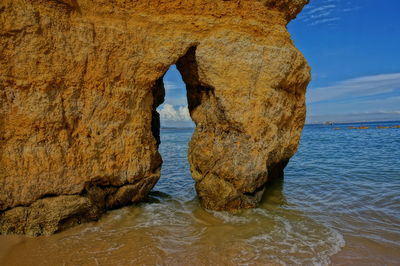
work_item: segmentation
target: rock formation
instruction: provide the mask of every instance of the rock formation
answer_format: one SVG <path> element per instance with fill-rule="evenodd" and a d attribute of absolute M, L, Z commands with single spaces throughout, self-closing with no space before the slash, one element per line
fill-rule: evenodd
<path fill-rule="evenodd" d="M 196 125 L 195 132 L 189 146 L 189 162 L 201 203 L 206 209 L 225 210 L 256 207 L 267 181 L 282 175 L 286 163 L 296 151 L 305 117 L 305 90 L 310 78 L 309 68 L 301 53 L 295 47 L 286 28 L 287 23 L 297 15 L 308 0 L 71 0 L 0 0 L 0 232 L 36 235 L 50 234 L 81 222 L 98 219 L 105 211 L 142 200 L 159 179 L 162 161 L 157 149 L 159 142 L 159 117 L 155 109 L 164 101 L 163 76 L 171 65 L 176 64 L 186 84 L 190 113 Z"/>

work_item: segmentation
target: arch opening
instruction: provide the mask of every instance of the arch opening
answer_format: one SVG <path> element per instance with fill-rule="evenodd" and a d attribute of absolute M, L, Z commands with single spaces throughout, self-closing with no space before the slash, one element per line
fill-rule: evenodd
<path fill-rule="evenodd" d="M 236 114 L 232 114 L 234 96 L 231 88 L 224 88 L 225 83 L 221 84 L 213 80 L 214 75 L 204 68 L 210 64 L 205 60 L 200 66 L 196 60 L 204 57 L 203 53 L 197 54 L 196 47 L 192 47 L 180 58 L 176 62 L 157 82 L 153 92 L 155 101 L 153 129 L 160 153 L 165 160 L 161 168 L 161 177 L 155 187 L 155 191 L 164 185 L 172 195 L 182 196 L 174 192 L 190 191 L 198 197 L 202 207 L 215 210 L 232 210 L 257 207 L 264 193 L 267 182 L 282 176 L 286 160 L 276 160 L 266 165 L 267 156 L 274 155 L 264 153 L 265 144 L 251 137 L 252 131 L 246 131 L 246 123 Z M 178 126 L 170 123 L 168 127 L 167 120 L 192 124 L 190 129 L 181 136 L 177 136 Z M 170 139 L 169 147 L 162 146 L 164 136 Z M 177 152 L 174 141 L 181 144 L 181 150 Z M 169 83 L 170 76 L 176 76 L 173 80 L 179 84 Z M 178 178 L 181 173 L 187 180 L 183 181 Z M 178 102 L 174 102 L 173 98 L 179 98 Z M 225 75 L 222 71 L 216 75 Z M 254 157 L 258 160 L 248 160 Z M 219 85 L 218 90 L 215 84 Z"/>
<path fill-rule="evenodd" d="M 196 114 L 200 105 L 208 100 L 208 93 L 211 89 L 206 89 L 199 80 L 198 67 L 196 60 L 196 46 L 192 46 L 173 64 L 171 64 L 161 77 L 156 82 L 152 89 L 153 99 L 153 107 L 152 132 L 157 143 L 158 151 L 162 158 L 161 163 L 160 178 L 153 189 L 152 193 L 163 192 L 178 198 L 193 199 L 196 195 L 195 189 L 197 180 L 193 175 L 193 163 L 190 157 L 190 144 L 195 134 L 197 126 Z"/>
<path fill-rule="evenodd" d="M 215 117 L 220 117 L 224 115 L 220 109 L 216 101 L 213 88 L 202 83 L 199 76 L 199 68 L 196 59 L 196 51 L 197 47 L 193 46 L 188 49 L 186 53 L 173 64 L 169 68 L 157 82 L 153 88 L 154 103 L 153 110 L 153 121 L 152 123 L 153 133 L 158 145 L 158 150 L 163 160 L 161 167 L 161 172 L 160 179 L 155 186 L 155 190 L 164 185 L 173 186 L 175 189 L 168 190 L 179 198 L 180 194 L 174 194 L 177 191 L 185 191 L 193 196 L 197 195 L 202 203 L 202 196 L 199 192 L 198 185 L 205 173 L 203 169 L 199 169 L 197 159 L 205 160 L 193 152 L 199 148 L 203 147 L 197 143 L 204 137 L 199 137 L 199 133 L 207 128 L 211 129 L 215 127 Z M 173 181 L 169 181 L 167 177 L 174 178 L 178 178 L 178 175 L 183 175 L 183 179 Z M 208 116 L 212 120 L 207 120 Z M 175 141 L 176 146 L 173 146 Z"/>
<path fill-rule="evenodd" d="M 185 201 L 193 199 L 196 195 L 194 187 L 195 183 L 191 176 L 188 158 L 188 144 L 196 127 L 190 116 L 188 104 L 186 85 L 182 78 L 182 75 L 175 64 L 170 66 L 166 73 L 157 83 L 156 90 L 153 94 L 156 100 L 162 98 L 163 102 L 156 107 L 156 114 L 153 114 L 154 119 L 152 127 L 158 146 L 158 150 L 163 160 L 160 179 L 157 183 L 150 195 L 161 200 L 166 197 L 170 197 Z"/>
<path fill-rule="evenodd" d="M 160 117 L 160 128 L 193 128 L 194 124 L 191 119 L 188 107 L 188 103 L 186 89 L 186 85 L 182 78 L 180 73 L 175 64 L 174 63 L 168 70 L 163 77 L 163 83 L 165 92 L 164 101 L 162 104 L 157 107 L 157 111 Z"/>

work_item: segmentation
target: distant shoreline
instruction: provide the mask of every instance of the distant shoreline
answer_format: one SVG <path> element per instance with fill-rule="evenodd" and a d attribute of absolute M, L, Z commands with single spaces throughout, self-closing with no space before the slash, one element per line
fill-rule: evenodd
<path fill-rule="evenodd" d="M 400 123 L 400 120 L 391 120 L 387 121 L 366 121 L 348 122 L 333 122 L 333 124 L 331 125 L 325 125 L 324 122 L 316 123 L 308 123 L 304 125 L 306 126 L 318 125 L 329 126 L 339 125 L 358 124 L 367 124 L 386 123 Z M 161 130 L 180 130 L 184 129 L 189 130 L 189 129 L 194 131 L 195 127 L 189 127 L 185 126 L 187 127 L 161 127 Z"/>
<path fill-rule="evenodd" d="M 305 124 L 306 126 L 309 125 L 320 125 L 331 126 L 338 125 L 355 124 L 365 124 L 388 123 L 400 123 L 400 120 L 390 120 L 386 121 L 364 121 L 346 122 L 333 122 L 333 124 L 331 125 L 327 125 L 323 124 L 326 122 L 310 123 Z"/>
<path fill-rule="evenodd" d="M 180 129 L 178 130 L 185 129 L 195 129 L 195 127 L 161 127 L 162 130 L 167 130 L 165 129 L 169 130 Z"/>

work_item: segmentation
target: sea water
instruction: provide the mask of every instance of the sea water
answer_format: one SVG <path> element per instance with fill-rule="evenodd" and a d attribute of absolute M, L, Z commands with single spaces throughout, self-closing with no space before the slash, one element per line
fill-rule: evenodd
<path fill-rule="evenodd" d="M 297 264 L 306 265 L 400 265 L 400 128 L 377 128 L 377 126 L 395 126 L 400 122 L 376 123 L 325 125 L 307 125 L 304 130 L 298 152 L 291 160 L 285 171 L 285 179 L 268 187 L 259 208 L 240 211 L 236 213 L 209 211 L 201 208 L 197 199 L 187 160 L 187 145 L 194 129 L 162 129 L 160 151 L 164 161 L 161 178 L 145 202 L 109 212 L 99 221 L 81 225 L 49 237 L 0 236 L 0 265 L 293 265 Z M 368 129 L 349 129 L 365 125 Z"/>

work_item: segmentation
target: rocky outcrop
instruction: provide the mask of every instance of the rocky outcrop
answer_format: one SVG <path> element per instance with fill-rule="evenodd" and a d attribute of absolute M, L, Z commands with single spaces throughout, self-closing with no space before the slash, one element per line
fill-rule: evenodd
<path fill-rule="evenodd" d="M 284 167 L 296 150 L 305 118 L 305 90 L 310 78 L 309 68 L 301 53 L 294 46 L 286 27 L 308 0 L 150 0 L 112 1 L 94 0 L 1 0 L 0 8 L 0 231 L 4 233 L 50 234 L 84 221 L 98 219 L 104 211 L 142 200 L 159 179 L 162 160 L 157 150 L 159 142 L 159 117 L 155 108 L 164 101 L 163 75 L 173 63 L 177 65 L 186 83 L 190 113 L 197 126 L 189 147 L 189 161 L 201 204 L 207 208 L 221 210 L 256 207 L 268 180 L 281 175 Z"/>

